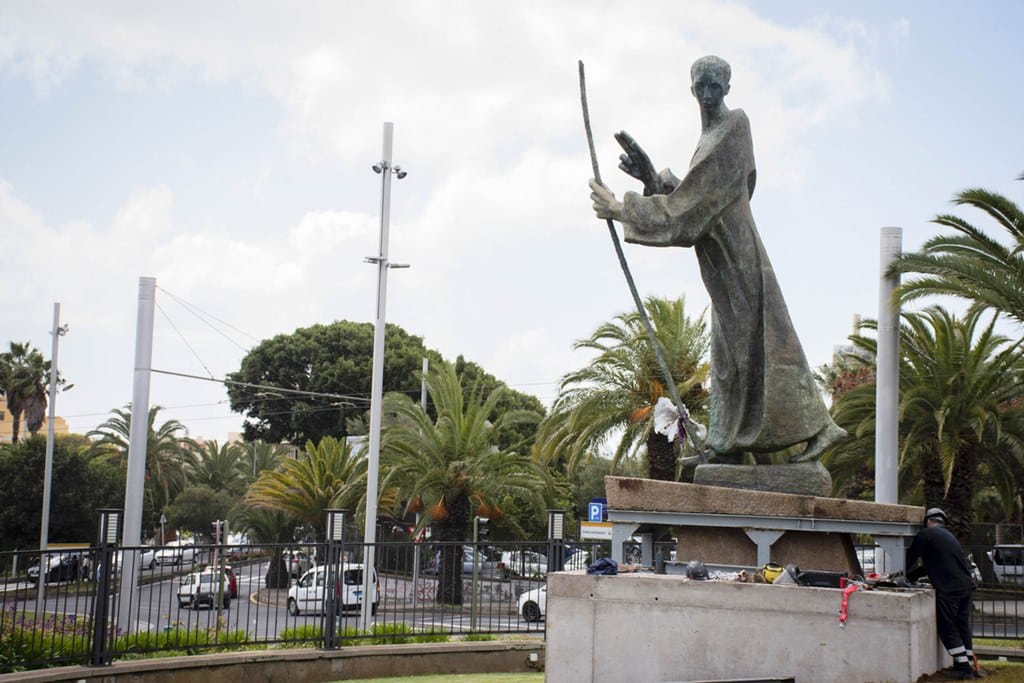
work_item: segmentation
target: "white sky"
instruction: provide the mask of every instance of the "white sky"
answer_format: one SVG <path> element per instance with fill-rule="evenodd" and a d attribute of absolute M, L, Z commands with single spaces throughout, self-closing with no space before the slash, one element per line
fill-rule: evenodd
<path fill-rule="evenodd" d="M 390 258 L 413 266 L 390 274 L 386 317 L 452 359 L 460 352 L 515 388 L 551 403 L 559 376 L 587 361 L 571 344 L 632 304 L 604 225 L 591 212 L 586 183 L 591 174 L 579 108 L 577 59 L 586 63 L 591 114 L 603 176 L 617 195 L 638 185 L 616 170 L 615 130 L 627 129 L 648 149 L 656 165 L 684 172 L 698 136 L 698 111 L 688 89 L 690 63 L 704 54 L 719 54 L 734 67 L 728 106 L 745 109 L 751 119 L 758 169 L 754 214 L 812 366 L 826 362 L 851 331 L 853 315 L 877 316 L 879 227 L 903 226 L 905 250 L 913 250 L 939 229 L 929 222 L 961 188 L 982 186 L 1023 201 L 1024 140 L 1021 134 L 1024 2 L 997 0 L 977 5 L 949 1 L 785 2 L 491 2 L 6 2 L 0 8 L 0 343 L 29 340 L 49 357 L 53 301 L 71 330 L 62 340 L 59 366 L 74 388 L 57 400 L 73 431 L 86 432 L 131 399 L 138 277 L 154 276 L 159 287 L 153 366 L 163 370 L 220 377 L 237 369 L 246 349 L 263 338 L 338 319 L 373 322 L 377 270 L 362 259 L 377 252 L 381 180 L 369 167 L 381 158 L 383 121 L 395 123 L 394 161 L 410 173 L 392 186 Z M 156 375 L 150 398 L 197 435 L 221 440 L 241 426 L 220 385 Z M 692 314 L 708 304 L 691 251 L 625 246 L 641 295 L 686 296 Z M 167 293 L 233 326 L 213 330 Z"/>

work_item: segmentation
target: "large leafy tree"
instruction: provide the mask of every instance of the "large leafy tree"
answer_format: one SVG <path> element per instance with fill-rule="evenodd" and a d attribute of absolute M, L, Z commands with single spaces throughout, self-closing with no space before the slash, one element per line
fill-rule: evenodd
<path fill-rule="evenodd" d="M 144 501 L 143 516 L 147 527 L 154 527 L 163 509 L 188 485 L 188 460 L 182 445 L 195 445 L 188 439 L 186 426 L 176 420 L 168 420 L 157 426 L 156 422 L 161 406 L 155 405 L 150 407 L 148 414 Z M 86 435 L 94 440 L 89 454 L 118 463 L 123 468 L 127 467 L 132 417 L 130 404 L 123 409 L 112 409 L 113 416 Z"/>
<path fill-rule="evenodd" d="M 371 385 L 374 328 L 372 324 L 338 321 L 331 324 L 302 328 L 289 335 L 279 335 L 260 343 L 245 356 L 238 371 L 229 375 L 228 393 L 232 410 L 245 413 L 244 436 L 247 441 L 260 439 L 271 442 L 318 443 L 325 436 L 343 437 L 347 435 L 346 423 L 368 410 Z M 426 356 L 433 362 L 440 359 L 438 354 L 425 348 L 421 338 L 409 334 L 395 324 L 386 325 L 383 385 L 385 391 L 400 391 L 418 395 L 420 389 L 416 374 Z"/>
<path fill-rule="evenodd" d="M 561 380 L 559 394 L 548 417 L 540 427 L 537 438 L 539 455 L 547 462 L 564 461 L 570 470 L 611 438 L 615 438 L 612 460 L 615 465 L 624 457 L 633 457 L 645 446 L 649 478 L 676 481 L 679 447 L 652 430 L 651 416 L 657 399 L 669 395 L 639 312 L 622 313 L 598 327 L 589 338 L 577 341 L 573 347 L 593 352 L 593 358 L 585 367 L 567 374 Z M 681 398 L 693 416 L 699 420 L 706 409 L 707 391 L 702 387 L 708 372 L 706 362 L 710 341 L 704 316 L 694 319 L 685 314 L 685 298 L 669 299 L 650 297 L 644 302 L 646 310 Z"/>
<path fill-rule="evenodd" d="M 171 528 L 186 529 L 208 537 L 212 535 L 212 522 L 227 518 L 237 500 L 226 489 L 215 490 L 205 485 L 193 485 L 185 488 L 164 510 Z"/>
<path fill-rule="evenodd" d="M 49 534 L 50 542 L 93 543 L 96 537 L 99 519 L 96 509 L 122 506 L 124 498 L 124 475 L 115 464 L 88 458 L 85 454 L 90 444 L 81 435 L 56 435 L 53 450 Z M 43 436 L 34 436 L 10 445 L 0 446 L 0 490 L 7 492 L 4 503 L 0 508 L 0 550 L 36 548 L 39 542 L 46 440 Z"/>
<path fill-rule="evenodd" d="M 552 480 L 546 469 L 518 450 L 518 443 L 501 448 L 497 440 L 513 423 L 537 423 L 541 415 L 534 411 L 498 411 L 504 387 L 496 386 L 485 390 L 478 385 L 464 392 L 461 379 L 451 365 L 434 365 L 427 374 L 426 382 L 432 407 L 429 413 L 407 396 L 392 394 L 385 399 L 385 410 L 393 420 L 382 436 L 382 463 L 385 473 L 381 488 L 405 503 L 405 514 L 422 512 L 421 525 L 430 525 L 436 540 L 450 543 L 442 547 L 437 601 L 449 604 L 461 604 L 463 599 L 461 579 L 463 548 L 451 543 L 465 541 L 469 536 L 473 515 L 501 518 L 507 503 L 517 497 L 534 499 L 537 513 L 541 513 L 553 492 Z"/>
<path fill-rule="evenodd" d="M 968 538 L 980 470 L 995 478 L 996 487 L 1009 498 L 1017 494 L 1011 474 L 1024 456 L 1024 402 L 1020 401 L 1024 376 L 1019 345 L 994 332 L 994 318 L 984 325 L 981 310 L 971 309 L 962 319 L 935 305 L 923 311 L 903 314 L 900 332 L 899 469 L 901 500 L 942 507 L 951 517 L 953 531 L 965 542 Z M 834 420 L 857 437 L 838 443 L 824 459 L 838 482 L 861 470 L 874 454 L 875 381 L 865 381 L 840 396 L 833 407 Z M 850 363 L 874 364 L 876 340 L 856 334 L 851 340 L 864 353 L 847 357 Z M 868 320 L 863 326 L 873 330 L 875 323 Z"/>
<path fill-rule="evenodd" d="M 316 538 L 324 538 L 327 509 L 356 509 L 365 495 L 367 463 L 363 449 L 353 447 L 347 440 L 325 437 L 317 444 L 308 441 L 304 452 L 294 459 L 284 458 L 277 470 L 264 470 L 249 488 L 244 500 L 246 507 L 275 510 L 290 516 L 313 530 Z"/>
<path fill-rule="evenodd" d="M 933 295 L 948 295 L 968 301 L 977 307 L 997 310 L 1020 323 L 1024 323 L 1024 210 L 1003 195 L 975 187 L 958 193 L 953 199 L 954 205 L 974 208 L 986 214 L 1010 241 L 1006 245 L 960 216 L 949 214 L 938 215 L 932 222 L 953 230 L 952 234 L 938 235 L 925 242 L 920 251 L 901 255 L 891 268 L 892 273 L 916 275 L 899 287 L 898 295 L 903 302 Z"/>
<path fill-rule="evenodd" d="M 9 351 L 0 354 L 0 392 L 6 397 L 7 405 L 12 417 L 12 443 L 18 443 L 21 421 L 24 414 L 27 429 L 32 435 L 39 431 L 44 419 L 47 402 L 47 391 L 50 367 L 50 362 L 45 360 L 40 352 L 28 343 L 10 342 Z"/>

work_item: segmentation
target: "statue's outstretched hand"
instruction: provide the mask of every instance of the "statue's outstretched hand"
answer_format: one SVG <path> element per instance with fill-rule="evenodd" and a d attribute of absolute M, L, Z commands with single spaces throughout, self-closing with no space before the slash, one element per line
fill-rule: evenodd
<path fill-rule="evenodd" d="M 657 193 L 660 185 L 657 172 L 647 154 L 631 136 L 626 131 L 621 131 L 613 136 L 626 153 L 621 155 L 619 168 L 630 176 L 639 180 L 643 183 L 645 190 L 644 194 L 649 195 Z"/>
<path fill-rule="evenodd" d="M 621 221 L 623 206 L 615 197 L 613 193 L 595 179 L 590 179 L 589 184 L 592 191 L 590 196 L 593 202 L 593 208 L 596 214 L 600 218 L 616 220 Z"/>

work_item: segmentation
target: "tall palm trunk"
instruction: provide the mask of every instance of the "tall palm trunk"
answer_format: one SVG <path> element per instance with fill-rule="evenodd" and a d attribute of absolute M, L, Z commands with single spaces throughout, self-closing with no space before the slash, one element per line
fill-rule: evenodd
<path fill-rule="evenodd" d="M 464 549 L 462 544 L 466 539 L 466 532 L 469 527 L 470 517 L 470 505 L 467 497 L 461 496 L 447 506 L 448 516 L 444 521 L 435 523 L 438 539 L 442 542 L 436 600 L 440 604 L 463 605 L 463 589 L 462 576 Z"/>
<path fill-rule="evenodd" d="M 9 396 L 8 403 L 8 407 L 11 413 L 12 425 L 12 443 L 18 443 L 22 410 L 19 399 L 13 402 Z"/>

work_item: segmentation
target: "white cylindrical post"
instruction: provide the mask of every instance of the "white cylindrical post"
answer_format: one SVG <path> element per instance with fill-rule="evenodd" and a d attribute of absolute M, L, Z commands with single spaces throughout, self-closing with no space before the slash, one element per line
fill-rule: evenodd
<path fill-rule="evenodd" d="M 363 597 L 361 612 L 361 628 L 367 631 L 370 627 L 371 608 L 375 592 L 375 586 L 372 580 L 375 554 L 378 489 L 383 372 L 386 322 L 385 316 L 388 262 L 388 242 L 393 134 L 393 123 L 385 122 L 383 136 L 383 155 L 381 163 L 382 187 L 379 251 L 375 260 L 378 267 L 378 280 L 371 383 L 371 407 L 364 531 L 364 552 Z"/>
<path fill-rule="evenodd" d="M 45 603 L 45 575 L 48 570 L 48 558 L 47 554 L 52 483 L 52 472 L 54 445 L 55 404 L 57 387 L 59 338 L 62 333 L 60 322 L 60 303 L 53 304 L 53 317 L 51 359 L 49 383 L 49 398 L 47 438 L 44 465 L 44 476 L 40 536 L 40 574 L 37 589 L 37 612 L 42 611 Z"/>
<path fill-rule="evenodd" d="M 131 610 L 138 582 L 138 550 L 129 552 L 128 548 L 138 546 L 141 540 L 141 530 L 149 424 L 149 406 L 153 337 L 156 280 L 152 277 L 140 277 L 139 281 L 133 387 L 126 486 L 120 557 L 120 570 L 121 578 L 119 596 L 117 626 L 125 633 L 129 632 Z"/>
<path fill-rule="evenodd" d="M 899 324 L 899 306 L 893 302 L 893 294 L 899 283 L 899 276 L 887 276 L 888 267 L 901 255 L 902 229 L 897 227 L 881 228 L 879 306 L 877 331 L 875 488 L 875 501 L 881 503 L 898 503 L 898 460 Z"/>

